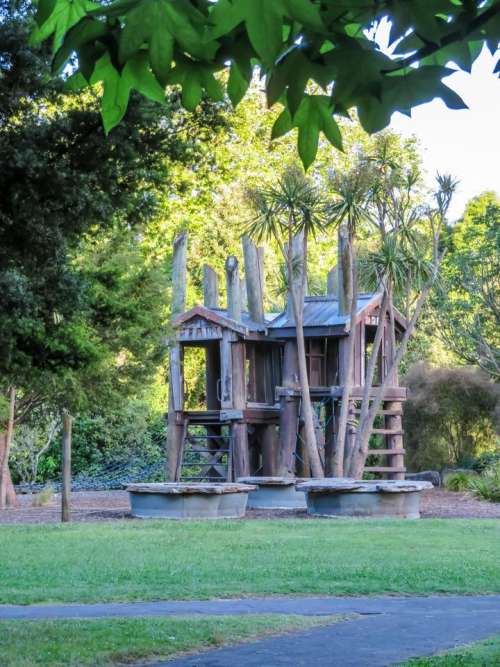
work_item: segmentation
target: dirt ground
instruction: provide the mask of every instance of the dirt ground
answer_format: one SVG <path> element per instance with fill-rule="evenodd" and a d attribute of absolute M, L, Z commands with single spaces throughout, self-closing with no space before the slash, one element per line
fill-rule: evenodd
<path fill-rule="evenodd" d="M 438 488 L 423 493 L 421 505 L 422 518 L 500 518 L 500 504 L 480 501 L 465 493 L 453 493 Z M 125 491 L 98 491 L 96 492 L 76 492 L 72 494 L 72 520 L 77 521 L 97 521 L 130 518 L 128 496 Z M 43 507 L 33 507 L 33 497 L 29 495 L 19 495 L 17 507 L 0 511 L 0 524 L 35 523 L 48 523 L 60 521 L 60 497 L 56 494 L 50 503 Z M 301 518 L 315 520 L 308 516 L 305 511 L 258 511 L 252 510 L 247 513 L 246 518 L 264 519 L 279 518 Z"/>

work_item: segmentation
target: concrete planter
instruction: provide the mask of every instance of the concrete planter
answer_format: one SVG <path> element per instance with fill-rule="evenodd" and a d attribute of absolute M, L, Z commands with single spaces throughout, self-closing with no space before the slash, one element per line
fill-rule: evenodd
<path fill-rule="evenodd" d="M 340 478 L 326 478 L 319 480 L 312 480 L 298 484 L 297 488 L 303 490 L 306 495 L 308 513 L 312 515 L 338 517 L 409 518 L 414 519 L 420 517 L 420 494 L 423 489 L 432 488 L 432 484 L 428 482 L 418 482 L 393 480 L 356 480 Z"/>
<path fill-rule="evenodd" d="M 296 489 L 296 479 L 284 477 L 239 477 L 237 482 L 253 485 L 255 490 L 251 491 L 248 498 L 248 509 L 306 509 L 306 501 L 304 493 Z"/>
<path fill-rule="evenodd" d="M 186 483 L 159 483 L 155 484 L 132 484 L 127 487 L 130 499 L 132 516 L 139 518 L 195 519 L 238 518 L 244 516 L 246 510 L 248 495 L 255 487 L 248 485 L 229 483 L 199 484 Z"/>

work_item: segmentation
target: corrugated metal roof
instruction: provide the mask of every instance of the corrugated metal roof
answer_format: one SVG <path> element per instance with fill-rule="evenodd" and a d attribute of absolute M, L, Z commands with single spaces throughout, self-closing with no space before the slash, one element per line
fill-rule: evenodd
<path fill-rule="evenodd" d="M 247 312 L 242 312 L 241 323 L 251 331 L 259 332 L 259 331 L 263 332 L 267 327 L 269 323 L 276 318 L 277 313 L 265 314 L 266 324 L 258 323 L 252 320 Z M 215 308 L 208 309 L 226 318 L 230 319 L 227 314 L 227 309 Z"/>
<path fill-rule="evenodd" d="M 339 315 L 338 311 L 339 307 L 339 303 L 337 298 L 324 296 L 311 296 L 305 298 L 304 309 L 304 327 L 330 327 L 343 325 L 349 320 L 349 316 Z M 268 325 L 269 329 L 291 328 L 295 326 L 293 315 L 284 311 L 272 320 Z M 357 311 L 358 313 L 379 295 L 375 293 L 363 294 L 358 295 Z"/>

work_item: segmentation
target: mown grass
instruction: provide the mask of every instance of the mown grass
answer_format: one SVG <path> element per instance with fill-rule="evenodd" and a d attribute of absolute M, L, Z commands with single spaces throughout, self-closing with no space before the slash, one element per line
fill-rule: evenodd
<path fill-rule="evenodd" d="M 467 645 L 441 655 L 435 656 L 428 658 L 420 658 L 412 660 L 406 663 L 404 667 L 498 667 L 500 664 L 500 635 L 495 635 L 487 640 Z"/>
<path fill-rule="evenodd" d="M 321 520 L 218 521 L 214 522 L 128 521 L 72 524 L 68 525 L 0 526 L 2 565 L 0 580 L 0 603 L 83 602 L 222 597 L 273 594 L 329 594 L 346 595 L 392 593 L 415 594 L 444 593 L 491 593 L 500 591 L 500 569 L 497 562 L 500 549 L 500 522 L 495 520 L 440 520 L 419 521 Z"/>
<path fill-rule="evenodd" d="M 18 621 L 0 622 L 0 666 L 5 667 L 102 667 L 110 665 L 136 662 L 141 660 L 167 658 L 179 652 L 205 649 L 287 631 L 304 629 L 337 621 L 341 617 L 308 617 L 277 615 L 258 615 L 252 616 L 149 618 L 124 618 L 51 621 Z"/>

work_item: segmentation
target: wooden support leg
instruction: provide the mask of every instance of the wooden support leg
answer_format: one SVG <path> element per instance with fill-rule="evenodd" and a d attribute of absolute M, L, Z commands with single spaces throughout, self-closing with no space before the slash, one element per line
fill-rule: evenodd
<path fill-rule="evenodd" d="M 297 461 L 297 476 L 306 478 L 311 477 L 311 473 L 309 460 L 306 446 L 305 445 L 305 430 L 302 424 L 299 431 L 299 436 L 297 448 L 297 452 L 298 456 Z"/>
<path fill-rule="evenodd" d="M 279 438 L 276 426 L 272 424 L 262 427 L 261 439 L 262 447 L 262 454 L 263 476 L 278 476 L 279 456 Z"/>
<path fill-rule="evenodd" d="M 185 433 L 185 425 L 182 419 L 182 413 L 173 412 L 171 415 L 169 412 L 169 418 L 167 436 L 167 477 L 170 482 L 178 481 L 181 471 L 181 460 L 184 443 Z"/>
<path fill-rule="evenodd" d="M 394 431 L 399 431 L 399 433 L 386 436 L 387 448 L 396 450 L 403 450 L 402 419 L 401 415 L 387 415 L 385 418 L 385 427 Z M 404 452 L 388 455 L 388 466 L 396 468 L 404 468 Z M 400 402 L 387 402 L 385 406 L 387 410 L 396 411 L 401 411 L 402 405 Z M 393 472 L 388 474 L 388 479 L 401 480 L 405 480 L 405 472 Z"/>
<path fill-rule="evenodd" d="M 249 467 L 249 456 L 248 441 L 247 424 L 242 422 L 233 422 L 231 429 L 232 436 L 233 460 L 234 478 L 249 476 L 250 472 Z"/>
<path fill-rule="evenodd" d="M 294 455 L 297 447 L 297 433 L 299 414 L 299 400 L 297 397 L 283 396 L 280 401 L 279 450 L 279 456 L 278 475 L 283 476 L 294 476 L 295 463 L 295 459 Z"/>
<path fill-rule="evenodd" d="M 336 421 L 334 411 L 336 402 L 333 399 L 326 401 L 325 408 L 325 476 L 330 477 L 334 475 L 334 473 L 331 465 L 333 461 L 333 456 L 335 445 L 335 425 Z"/>

